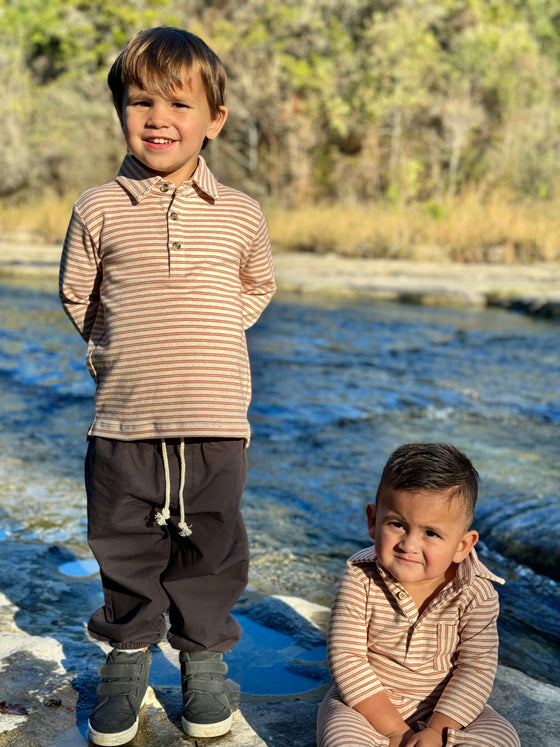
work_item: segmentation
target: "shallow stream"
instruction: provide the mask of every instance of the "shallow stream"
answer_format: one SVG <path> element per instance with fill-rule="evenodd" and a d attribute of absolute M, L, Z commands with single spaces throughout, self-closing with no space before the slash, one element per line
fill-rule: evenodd
<path fill-rule="evenodd" d="M 500 311 L 419 307 L 361 300 L 338 300 L 279 294 L 249 335 L 253 372 L 254 395 L 250 415 L 253 429 L 244 512 L 252 545 L 251 585 L 268 594 L 288 594 L 329 605 L 346 558 L 368 542 L 364 506 L 373 497 L 382 466 L 395 446 L 408 441 L 450 441 L 468 453 L 483 478 L 475 525 L 483 538 L 479 547 L 484 562 L 508 580 L 501 592 L 501 661 L 558 686 L 560 667 L 560 324 Z M 83 363 L 85 346 L 59 307 L 55 280 L 5 280 L 0 287 L 0 540 L 27 539 L 68 546 L 79 556 L 88 557 L 82 472 L 86 430 L 93 412 L 93 387 Z"/>

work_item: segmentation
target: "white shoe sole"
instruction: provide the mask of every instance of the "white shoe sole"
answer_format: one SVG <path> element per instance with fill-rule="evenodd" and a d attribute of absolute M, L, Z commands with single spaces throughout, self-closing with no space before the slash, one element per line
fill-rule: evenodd
<path fill-rule="evenodd" d="M 90 742 L 101 747 L 118 747 L 127 744 L 136 734 L 138 730 L 139 719 L 137 718 L 134 724 L 126 730 L 116 733 L 106 733 L 98 732 L 92 728 L 88 720 L 88 730 L 87 735 Z"/>
<path fill-rule="evenodd" d="M 191 723 L 182 716 L 182 724 L 183 730 L 188 736 L 201 738 L 208 737 L 216 737 L 221 736 L 230 731 L 233 718 L 231 714 L 228 718 L 220 722 L 209 724 Z"/>
<path fill-rule="evenodd" d="M 139 715 L 133 725 L 126 730 L 116 733 L 108 733 L 98 732 L 93 728 L 88 719 L 88 727 L 87 734 L 88 740 L 99 747 L 118 747 L 127 744 L 137 734 L 139 723 Z M 144 706 L 148 698 L 149 685 L 143 698 L 140 708 Z"/>

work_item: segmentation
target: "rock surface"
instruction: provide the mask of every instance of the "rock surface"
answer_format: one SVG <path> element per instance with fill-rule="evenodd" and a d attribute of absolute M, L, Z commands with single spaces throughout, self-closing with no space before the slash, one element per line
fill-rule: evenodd
<path fill-rule="evenodd" d="M 87 717 L 95 702 L 96 669 L 104 659 L 103 647 L 87 638 L 84 625 L 90 612 L 100 603 L 100 584 L 92 560 L 78 561 L 64 548 L 32 542 L 3 540 L 0 544 L 0 562 L 4 576 L 0 601 L 0 747 L 79 747 L 86 744 Z M 140 715 L 140 730 L 131 744 L 137 747 L 171 747 L 205 745 L 249 747 L 314 747 L 316 711 L 329 682 L 325 661 L 325 633 L 329 610 L 301 599 L 263 596 L 249 589 L 234 610 L 243 627 L 243 641 L 226 657 L 230 668 L 228 684 L 235 712 L 231 733 L 219 739 L 194 740 L 182 734 L 180 722 L 181 698 L 177 655 L 165 642 L 154 649 L 149 698 Z M 523 747 L 557 747 L 560 722 L 560 689 L 531 679 L 517 670 L 500 666 L 490 702 L 517 727 Z"/>
<path fill-rule="evenodd" d="M 285 290 L 306 293 L 333 293 L 428 305 L 455 306 L 499 306 L 545 317 L 560 316 L 560 264 L 547 263 L 523 265 L 441 263 L 420 261 L 346 258 L 334 255 L 319 255 L 300 253 L 275 253 L 275 264 L 279 287 Z"/>

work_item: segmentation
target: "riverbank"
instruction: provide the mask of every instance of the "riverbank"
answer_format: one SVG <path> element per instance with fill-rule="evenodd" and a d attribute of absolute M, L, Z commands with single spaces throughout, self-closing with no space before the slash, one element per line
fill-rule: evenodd
<path fill-rule="evenodd" d="M 331 254 L 316 254 L 308 252 L 288 252 L 274 251 L 274 259 L 279 290 L 300 293 L 364 296 L 370 298 L 428 305 L 453 306 L 497 306 L 547 318 L 560 317 L 560 263 L 536 263 L 531 265 L 442 263 L 422 261 L 349 258 Z M 29 276 L 57 277 L 61 246 L 44 244 L 0 240 L 0 277 Z"/>
<path fill-rule="evenodd" d="M 277 253 L 275 257 L 276 273 L 280 289 L 304 293 L 326 293 L 367 296 L 372 298 L 418 304 L 446 306 L 499 306 L 545 317 L 560 317 L 560 263 L 542 263 L 531 265 L 441 263 L 422 261 L 344 258 L 333 254 L 319 255 L 304 253 Z"/>

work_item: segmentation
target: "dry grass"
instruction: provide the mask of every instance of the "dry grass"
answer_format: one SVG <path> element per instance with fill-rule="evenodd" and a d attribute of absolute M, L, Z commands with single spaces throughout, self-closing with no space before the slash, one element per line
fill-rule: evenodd
<path fill-rule="evenodd" d="M 474 193 L 440 202 L 395 206 L 379 202 L 366 205 L 310 205 L 291 211 L 271 208 L 266 211 L 272 243 L 287 250 L 311 251 L 324 253 L 331 252 L 351 256 L 418 259 L 444 261 L 521 263 L 541 261 L 555 261 L 560 259 L 560 223 L 557 219 L 560 203 L 529 202 L 517 203 L 497 194 L 485 199 Z"/>
<path fill-rule="evenodd" d="M 28 206 L 16 206 L 12 205 L 2 206 L 0 214 L 0 235 L 14 236 L 21 235 L 31 237 L 37 241 L 42 241 L 48 243 L 60 243 L 64 238 L 71 213 L 75 195 L 66 197 L 45 197 L 35 202 L 33 210 L 29 210 Z"/>
<path fill-rule="evenodd" d="M 560 198 L 554 202 L 534 201 L 514 202 L 508 195 L 495 193 L 487 197 L 473 191 L 444 201 L 397 206 L 381 202 L 366 204 L 328 204 L 308 205 L 292 210 L 270 206 L 265 207 L 272 242 L 274 246 L 288 251 L 331 252 L 347 256 L 471 262 L 520 263 L 560 260 Z M 0 237 L 22 234 L 47 243 L 60 243 L 64 237 L 74 197 L 60 198 L 48 197 L 36 203 L 33 212 L 24 207 L 3 207 L 0 216 Z"/>

